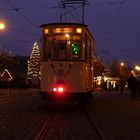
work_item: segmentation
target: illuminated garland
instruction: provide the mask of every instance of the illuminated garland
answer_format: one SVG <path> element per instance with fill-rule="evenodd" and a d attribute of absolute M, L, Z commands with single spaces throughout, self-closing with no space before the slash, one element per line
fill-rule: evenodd
<path fill-rule="evenodd" d="M 27 62 L 28 62 L 28 70 L 27 75 L 32 77 L 33 76 L 41 77 L 40 76 L 40 53 L 39 48 L 37 44 L 37 42 L 35 42 L 33 46 L 30 58 Z"/>

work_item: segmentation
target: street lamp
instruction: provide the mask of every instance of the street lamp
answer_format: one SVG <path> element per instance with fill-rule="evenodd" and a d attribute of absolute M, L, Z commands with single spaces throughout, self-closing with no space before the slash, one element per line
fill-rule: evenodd
<path fill-rule="evenodd" d="M 4 22 L 0 22 L 0 30 L 4 30 L 5 29 L 5 25 Z"/>
<path fill-rule="evenodd" d="M 123 66 L 125 66 L 124 62 L 121 62 L 120 65 L 120 76 L 125 76 L 125 67 Z"/>
<path fill-rule="evenodd" d="M 140 66 L 136 65 L 135 68 L 137 71 L 140 71 Z"/>
<path fill-rule="evenodd" d="M 119 64 L 122 66 L 124 66 L 124 63 L 122 62 Z"/>

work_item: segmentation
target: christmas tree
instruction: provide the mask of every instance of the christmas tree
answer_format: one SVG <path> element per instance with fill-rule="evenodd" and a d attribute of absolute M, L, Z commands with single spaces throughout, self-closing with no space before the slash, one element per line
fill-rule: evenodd
<path fill-rule="evenodd" d="M 40 78 L 40 53 L 39 48 L 37 42 L 35 42 L 33 46 L 32 51 L 30 57 L 28 61 L 28 73 L 27 71 L 28 77 L 33 77 L 31 78 L 36 77 Z"/>

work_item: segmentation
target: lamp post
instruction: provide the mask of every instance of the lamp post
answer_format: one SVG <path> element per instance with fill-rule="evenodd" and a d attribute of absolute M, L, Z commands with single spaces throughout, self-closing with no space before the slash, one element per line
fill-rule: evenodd
<path fill-rule="evenodd" d="M 120 75 L 123 76 L 124 76 L 124 63 L 122 61 L 120 64 Z"/>

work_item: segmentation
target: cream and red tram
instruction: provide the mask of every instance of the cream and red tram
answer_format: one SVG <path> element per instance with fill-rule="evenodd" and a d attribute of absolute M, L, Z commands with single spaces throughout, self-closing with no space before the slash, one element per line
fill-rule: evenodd
<path fill-rule="evenodd" d="M 92 57 L 94 49 L 94 40 L 86 25 L 82 24 L 72 23 L 53 23 L 51 24 L 45 24 L 41 25 L 42 35 L 42 47 L 41 70 L 41 77 L 40 94 L 41 94 L 43 98 L 48 99 L 59 99 L 67 97 L 78 99 L 85 98 L 93 91 L 93 66 Z"/>

